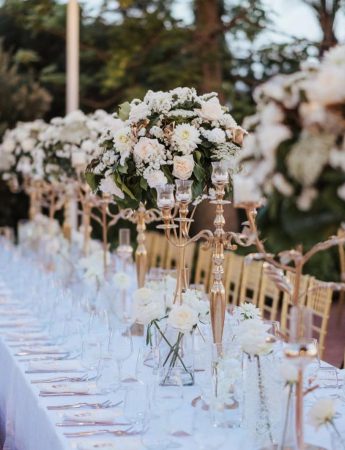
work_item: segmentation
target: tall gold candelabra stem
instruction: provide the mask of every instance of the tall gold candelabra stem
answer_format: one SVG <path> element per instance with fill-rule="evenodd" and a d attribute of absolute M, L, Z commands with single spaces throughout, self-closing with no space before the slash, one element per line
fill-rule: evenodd
<path fill-rule="evenodd" d="M 222 339 L 224 326 L 226 307 L 225 290 L 223 282 L 224 268 L 224 240 L 225 234 L 224 230 L 225 222 L 224 215 L 223 200 L 225 193 L 225 184 L 216 184 L 216 214 L 214 222 L 215 227 L 214 236 L 212 261 L 213 259 L 213 284 L 210 293 L 210 311 L 214 343 L 221 343 Z"/>
<path fill-rule="evenodd" d="M 140 288 L 144 286 L 145 282 L 145 278 L 147 270 L 147 251 L 145 243 L 146 239 L 145 233 L 146 229 L 146 225 L 145 218 L 146 210 L 144 206 L 141 204 L 136 214 L 137 245 L 137 248 L 135 253 L 135 257 L 137 276 L 138 287 Z"/>
<path fill-rule="evenodd" d="M 89 254 L 89 250 L 91 234 L 91 206 L 90 202 L 86 201 L 85 201 L 83 205 L 83 214 L 82 218 L 83 228 L 84 239 L 83 246 L 83 253 L 85 257 Z"/>

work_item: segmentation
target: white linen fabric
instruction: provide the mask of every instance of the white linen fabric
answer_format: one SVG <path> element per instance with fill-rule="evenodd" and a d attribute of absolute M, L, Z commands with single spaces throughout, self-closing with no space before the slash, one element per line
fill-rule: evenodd
<path fill-rule="evenodd" d="M 19 357 L 14 355 L 18 352 L 18 347 L 9 347 L 14 342 L 8 339 L 8 329 L 0 327 L 0 414 L 2 434 L 7 436 L 2 450 L 70 450 L 75 449 L 90 450 L 98 448 L 109 450 L 117 449 L 122 450 L 139 450 L 145 448 L 141 442 L 140 436 L 132 436 L 120 437 L 108 435 L 89 438 L 66 438 L 63 433 L 67 431 L 82 431 L 106 428 L 106 426 L 58 427 L 55 423 L 78 418 L 74 412 L 49 411 L 47 405 L 59 405 L 86 401 L 91 402 L 101 402 L 108 399 L 117 400 L 123 398 L 123 392 L 119 391 L 109 395 L 96 395 L 66 397 L 62 396 L 40 397 L 39 390 L 42 385 L 30 383 L 34 380 L 50 377 L 50 375 L 39 373 L 25 373 L 27 369 L 66 370 L 66 375 L 70 375 L 72 370 L 76 371 L 76 376 L 80 375 L 80 364 L 78 360 L 49 362 L 45 361 L 29 362 L 20 362 Z M 194 411 L 191 403 L 199 394 L 198 385 L 184 388 L 184 406 L 172 414 L 172 423 L 182 449 L 187 450 L 197 450 L 198 448 L 192 437 L 192 420 Z M 225 444 L 218 450 L 251 450 L 252 446 L 248 443 L 245 429 L 223 429 L 226 436 Z M 330 440 L 327 430 L 316 431 L 306 425 L 306 440 L 310 443 L 320 445 L 327 449 L 331 449 Z M 126 364 L 125 370 L 133 376 L 138 352 L 134 351 L 130 359 Z M 106 411 L 92 414 L 85 419 L 89 421 L 98 414 L 98 419 L 105 419 L 110 417 Z M 114 417 L 123 417 L 123 404 L 114 409 Z M 142 338 L 135 336 L 134 341 L 135 351 L 143 344 Z M 0 317 L 2 309 L 11 309 L 11 303 L 1 303 L 0 308 Z M 321 395 L 328 395 L 336 393 L 331 389 L 321 391 Z M 345 404 L 342 403 L 342 414 L 345 414 Z M 58 392 L 59 389 L 50 388 L 50 392 Z M 56 374 L 51 374 L 51 377 L 64 374 L 60 372 Z M 45 385 L 47 391 L 49 385 Z M 74 387 L 78 388 L 77 382 Z"/>

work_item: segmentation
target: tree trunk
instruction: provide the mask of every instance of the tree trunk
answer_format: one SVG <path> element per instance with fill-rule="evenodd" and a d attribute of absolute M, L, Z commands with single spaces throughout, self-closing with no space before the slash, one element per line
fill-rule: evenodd
<path fill-rule="evenodd" d="M 320 44 L 320 55 L 321 55 L 332 47 L 336 45 L 338 41 L 334 32 L 334 27 L 336 15 L 338 11 L 341 7 L 341 1 L 339 0 L 327 1 L 329 0 L 305 0 L 305 3 L 309 5 L 313 9 L 320 26 L 322 33 L 322 38 Z"/>
<path fill-rule="evenodd" d="M 221 17 L 223 6 L 223 0 L 195 0 L 195 22 L 196 28 L 195 35 L 196 49 L 201 65 L 201 74 L 202 78 L 200 88 L 202 92 L 218 92 L 221 103 L 224 103 L 224 94 L 222 89 L 223 77 L 222 50 L 225 40 L 223 23 Z M 195 216 L 195 222 L 193 228 L 194 232 L 203 229 L 214 229 L 215 207 L 207 202 L 203 202 L 197 209 Z M 225 208 L 226 230 L 238 230 L 238 221 L 237 212 L 231 205 Z"/>
<path fill-rule="evenodd" d="M 220 31 L 223 25 L 221 20 L 222 0 L 195 0 L 195 19 L 196 31 L 195 42 L 199 44 L 195 47 L 201 62 L 201 74 L 202 78 L 200 87 L 202 92 L 218 92 L 221 101 L 223 101 L 222 83 L 223 79 L 222 72 L 222 44 L 225 36 Z"/>

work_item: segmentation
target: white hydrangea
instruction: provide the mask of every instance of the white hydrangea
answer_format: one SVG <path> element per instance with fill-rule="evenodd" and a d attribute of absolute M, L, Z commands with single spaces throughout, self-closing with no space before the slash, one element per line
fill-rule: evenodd
<path fill-rule="evenodd" d="M 132 122 L 138 122 L 138 121 L 146 119 L 151 113 L 151 111 L 149 107 L 146 103 L 142 102 L 138 103 L 134 103 L 132 102 L 129 116 L 129 120 Z"/>
<path fill-rule="evenodd" d="M 208 131 L 205 133 L 208 140 L 213 143 L 217 144 L 221 144 L 225 142 L 226 140 L 226 136 L 225 132 L 221 129 L 216 127 L 209 131 Z"/>
<path fill-rule="evenodd" d="M 144 171 L 144 177 L 147 181 L 149 186 L 152 188 L 154 188 L 160 185 L 166 185 L 168 181 L 166 177 L 162 171 L 160 170 L 153 170 L 149 169 Z"/>

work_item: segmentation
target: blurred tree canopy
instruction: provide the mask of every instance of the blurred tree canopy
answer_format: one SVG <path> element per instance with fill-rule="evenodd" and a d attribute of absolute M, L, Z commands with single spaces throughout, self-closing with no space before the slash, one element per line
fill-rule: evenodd
<path fill-rule="evenodd" d="M 343 0 L 301 0 L 312 12 L 320 27 L 320 42 L 312 42 L 287 36 L 283 43 L 264 41 L 268 31 L 275 31 L 275 23 L 266 0 L 191 0 L 191 19 L 187 23 L 174 17 L 174 0 L 104 0 L 96 14 L 90 14 L 86 6 L 81 7 L 80 78 L 80 107 L 86 112 L 99 108 L 114 111 L 118 104 L 136 97 L 142 97 L 148 89 L 165 90 L 181 86 L 194 86 L 199 92 L 217 91 L 224 102 L 230 106 L 232 113 L 238 122 L 255 111 L 252 94 L 256 86 L 276 73 L 289 73 L 297 70 L 301 62 L 309 56 L 318 56 L 338 41 L 334 29 L 338 14 L 344 13 Z M 40 117 L 49 118 L 65 114 L 65 39 L 66 5 L 57 0 L 0 0 L 0 136 L 6 127 L 13 127 L 18 120 L 30 120 Z M 12 223 L 25 214 L 21 203 L 18 211 L 12 211 L 17 203 L 0 185 L 1 209 L 1 224 Z M 274 240 L 281 239 L 278 235 L 274 234 Z"/>

